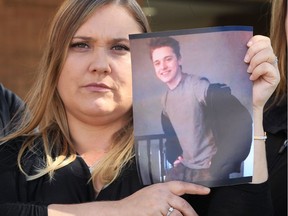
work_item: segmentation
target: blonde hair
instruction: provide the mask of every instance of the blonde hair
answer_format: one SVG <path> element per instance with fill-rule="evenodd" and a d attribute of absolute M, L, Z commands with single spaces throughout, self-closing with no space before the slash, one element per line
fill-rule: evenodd
<path fill-rule="evenodd" d="M 53 20 L 49 31 L 45 50 L 39 65 L 38 78 L 34 86 L 28 94 L 26 101 L 27 107 L 20 126 L 16 131 L 1 140 L 5 142 L 18 137 L 26 137 L 18 156 L 18 165 L 23 173 L 27 176 L 27 180 L 32 180 L 48 174 L 52 180 L 55 170 L 65 166 L 75 160 L 76 156 L 76 152 L 70 134 L 68 124 L 63 103 L 57 91 L 57 85 L 60 73 L 67 55 L 69 45 L 73 36 L 77 30 L 92 14 L 96 10 L 104 5 L 113 4 L 119 5 L 125 8 L 134 18 L 141 28 L 143 32 L 149 32 L 150 28 L 146 18 L 141 8 L 135 0 L 66 0 L 60 7 Z M 133 156 L 133 145 L 134 147 L 132 110 L 131 108 L 128 124 L 113 135 L 113 139 L 112 148 L 95 169 L 92 175 L 92 179 L 95 188 L 96 177 L 102 184 L 107 184 L 115 180 L 120 173 L 122 168 Z M 28 175 L 23 168 L 21 162 L 27 150 L 33 150 L 37 144 L 38 138 L 42 139 L 44 155 L 44 165 L 38 168 L 35 175 Z"/>
<path fill-rule="evenodd" d="M 271 0 L 271 14 L 270 31 L 270 35 L 272 46 L 274 50 L 275 54 L 278 58 L 278 66 L 280 73 L 281 80 L 275 92 L 275 97 L 272 103 L 275 104 L 280 101 L 281 98 L 287 96 L 287 44 L 285 26 L 285 21 L 287 10 L 287 1 L 285 0 Z"/>

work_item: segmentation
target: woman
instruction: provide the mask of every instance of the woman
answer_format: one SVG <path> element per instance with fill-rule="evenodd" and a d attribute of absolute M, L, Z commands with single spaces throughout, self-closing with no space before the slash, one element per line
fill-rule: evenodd
<path fill-rule="evenodd" d="M 136 1 L 128 0 L 66 0 L 56 15 L 47 42 L 47 48 L 42 60 L 38 80 L 27 102 L 27 113 L 19 130 L 5 138 L 0 148 L 0 207 L 1 215 L 47 215 L 51 216 L 66 215 L 176 215 L 194 216 L 198 214 L 180 195 L 187 194 L 208 194 L 210 189 L 192 184 L 175 181 L 144 187 L 138 177 L 133 155 L 132 104 L 131 62 L 130 58 L 128 34 L 142 33 L 150 30 L 147 21 Z M 275 59 L 272 49 L 267 38 L 251 38 L 245 62 L 250 63 L 251 79 L 254 83 L 254 103 L 255 135 L 264 135 L 262 124 L 263 106 L 274 90 L 279 80 L 278 70 L 272 65 Z M 257 140 L 255 144 L 255 173 L 254 184 L 266 181 L 267 175 L 264 140 Z"/>
<path fill-rule="evenodd" d="M 288 34 L 287 1 L 285 0 L 271 0 L 272 6 L 271 17 L 270 32 L 271 42 L 275 52 L 279 60 L 278 65 L 281 77 L 281 80 L 272 97 L 271 97 L 266 105 L 264 115 L 264 128 L 267 133 L 266 149 L 269 175 L 269 182 L 271 186 L 271 192 L 274 210 L 274 214 L 278 216 L 287 216 L 287 42 Z"/>
<path fill-rule="evenodd" d="M 63 215 L 71 213 L 82 215 L 95 214 L 95 210 L 103 215 L 111 215 L 115 213 L 122 215 L 149 215 L 166 214 L 171 205 L 186 215 L 195 215 L 194 211 L 190 205 L 178 195 L 185 193 L 207 194 L 209 189 L 191 184 L 186 184 L 182 182 L 172 182 L 145 188 L 127 198 L 123 199 L 143 187 L 138 178 L 133 157 L 132 108 L 131 62 L 130 58 L 128 34 L 148 32 L 149 28 L 147 21 L 141 9 L 135 1 L 117 0 L 66 0 L 56 15 L 51 28 L 47 42 L 47 46 L 40 65 L 38 81 L 28 97 L 27 106 L 27 111 L 19 130 L 4 139 L 9 141 L 0 146 L 0 192 L 0 209 L 1 215 Z M 95 202 L 83 205 L 52 205 L 79 203 L 104 200 L 119 200 L 123 200 L 116 202 Z"/>

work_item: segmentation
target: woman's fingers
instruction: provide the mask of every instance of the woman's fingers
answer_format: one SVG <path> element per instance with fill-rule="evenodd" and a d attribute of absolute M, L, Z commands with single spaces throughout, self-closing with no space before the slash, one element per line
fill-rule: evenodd
<path fill-rule="evenodd" d="M 204 195 L 210 192 L 209 188 L 191 183 L 179 181 L 169 181 L 171 182 L 160 183 L 151 185 L 144 188 L 136 192 L 128 197 L 124 199 L 119 202 L 121 204 L 120 208 L 126 213 L 130 213 L 130 215 L 134 215 L 134 213 L 140 216 L 159 216 L 174 215 L 193 216 L 197 216 L 197 215 L 192 206 L 185 200 L 180 196 L 184 194 L 195 194 Z M 173 208 L 173 211 L 168 212 L 170 208 Z"/>
<path fill-rule="evenodd" d="M 258 35 L 251 38 L 247 44 L 248 48 L 247 52 L 245 56 L 244 61 L 249 64 L 247 71 L 250 75 L 250 80 L 253 81 L 253 103 L 254 107 L 263 107 L 276 88 L 280 80 L 280 74 L 278 68 L 277 62 L 277 58 L 274 53 L 271 44 L 270 38 L 263 36 Z"/>
<path fill-rule="evenodd" d="M 273 51 L 270 40 L 271 39 L 265 36 L 257 35 L 253 37 L 252 37 L 247 44 L 248 48 L 247 52 L 245 56 L 244 61 L 247 63 L 249 63 L 248 72 L 252 72 L 257 66 L 265 62 L 272 64 L 274 66 L 278 66 L 274 63 L 276 63 L 277 58 Z"/>
<path fill-rule="evenodd" d="M 252 73 L 255 68 L 260 65 L 264 63 L 266 63 L 272 65 L 273 67 L 277 67 L 277 65 L 275 63 L 277 58 L 273 52 L 272 48 L 270 47 L 266 47 L 254 54 L 250 61 L 249 68 L 248 66 L 247 72 Z"/>
<path fill-rule="evenodd" d="M 273 85 L 277 85 L 278 81 L 279 81 L 276 69 L 275 70 L 275 66 L 267 62 L 265 64 L 265 62 L 261 64 L 260 64 L 253 69 L 253 73 L 251 73 L 250 80 L 254 81 L 261 77 L 269 84 L 275 86 Z"/>
<path fill-rule="evenodd" d="M 172 193 L 179 196 L 185 194 L 195 194 L 204 195 L 209 193 L 210 191 L 210 189 L 206 187 L 199 185 L 198 185 L 191 183 L 180 181 L 172 181 L 164 183 L 167 184 L 169 188 Z"/>
<path fill-rule="evenodd" d="M 272 47 L 271 45 L 270 38 L 265 36 L 259 35 L 255 35 L 257 36 L 254 36 L 248 41 L 247 46 L 249 48 L 244 59 L 246 63 L 249 63 L 252 57 L 257 53 L 267 47 Z"/>
<path fill-rule="evenodd" d="M 170 206 L 174 208 L 174 210 L 178 210 L 171 216 L 175 215 L 192 216 L 197 216 L 197 214 L 193 208 L 187 201 L 180 197 L 181 195 L 186 194 L 192 194 L 205 195 L 209 193 L 210 189 L 209 188 L 191 183 L 179 181 L 171 181 L 169 182 L 164 183 L 167 184 L 171 191 L 173 195 L 169 197 L 168 202 Z"/>
<path fill-rule="evenodd" d="M 175 196 L 169 200 L 169 205 L 171 206 L 170 208 L 173 208 L 173 212 L 172 210 L 171 215 L 169 212 L 169 208 L 168 210 L 165 215 L 170 214 L 170 216 L 176 215 L 191 216 L 198 216 L 198 215 L 193 208 L 187 201 L 182 198 L 178 196 Z"/>

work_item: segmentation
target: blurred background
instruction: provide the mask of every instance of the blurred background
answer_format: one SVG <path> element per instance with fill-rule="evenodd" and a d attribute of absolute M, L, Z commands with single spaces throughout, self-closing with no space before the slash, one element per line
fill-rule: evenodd
<path fill-rule="evenodd" d="M 63 0 L 0 0 L 0 40 L 1 44 L 0 53 L 0 82 L 23 98 L 24 98 L 34 80 L 35 74 L 45 40 L 46 31 L 53 15 Z M 138 0 L 149 19 L 153 31 L 160 31 L 182 29 L 206 27 L 225 25 L 246 25 L 254 27 L 254 34 L 268 35 L 269 30 L 270 6 L 269 0 Z"/>

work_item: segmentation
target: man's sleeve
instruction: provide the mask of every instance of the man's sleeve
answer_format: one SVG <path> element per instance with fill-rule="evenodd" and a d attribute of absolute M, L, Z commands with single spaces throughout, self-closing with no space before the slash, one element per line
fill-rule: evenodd
<path fill-rule="evenodd" d="M 166 116 L 162 111 L 161 116 L 161 122 L 162 126 L 166 139 L 165 145 L 166 149 L 166 158 L 172 165 L 178 156 L 182 155 L 182 149 L 174 129 L 172 125 L 168 116 Z"/>
<path fill-rule="evenodd" d="M 239 172 L 241 164 L 246 158 L 250 151 L 252 139 L 252 117 L 247 109 L 236 97 L 232 95 L 229 87 L 223 84 L 211 84 L 208 89 L 207 96 L 207 101 L 206 115 L 214 136 L 217 148 L 217 152 L 212 161 L 212 165 L 219 174 L 221 170 L 228 172 Z"/>

